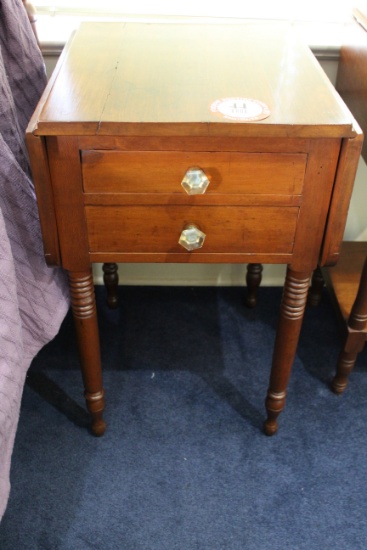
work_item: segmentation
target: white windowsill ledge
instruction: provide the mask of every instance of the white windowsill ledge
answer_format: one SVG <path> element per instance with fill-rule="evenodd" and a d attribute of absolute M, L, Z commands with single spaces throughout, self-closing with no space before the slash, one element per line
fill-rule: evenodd
<path fill-rule="evenodd" d="M 341 23 L 334 22 L 326 23 L 288 22 L 289 27 L 296 29 L 297 34 L 302 37 L 319 59 L 336 59 L 339 55 L 339 51 L 345 35 L 353 21 L 352 16 L 349 22 Z M 51 56 L 59 54 L 73 31 L 78 28 L 82 18 L 66 16 L 58 16 L 38 15 L 37 22 L 37 31 L 44 56 Z M 212 24 L 218 23 L 232 25 L 241 24 L 247 20 L 242 19 L 222 18 L 155 16 L 129 15 L 118 19 L 119 21 L 132 22 L 169 23 Z M 111 19 L 98 19 L 98 21 L 111 21 Z M 97 21 L 92 18 L 82 20 Z M 270 22 L 264 20 L 264 24 Z"/>

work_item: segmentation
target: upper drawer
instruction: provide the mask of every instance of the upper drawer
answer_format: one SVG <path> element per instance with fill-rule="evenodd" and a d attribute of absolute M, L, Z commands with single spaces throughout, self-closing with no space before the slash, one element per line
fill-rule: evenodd
<path fill-rule="evenodd" d="M 267 194 L 300 195 L 302 191 L 307 155 L 300 153 L 261 153 L 203 152 L 117 151 L 91 150 L 82 152 L 82 167 L 84 191 L 88 193 L 186 193 L 180 184 L 187 170 L 194 166 L 203 169 L 210 182 L 206 193 L 245 194 Z"/>

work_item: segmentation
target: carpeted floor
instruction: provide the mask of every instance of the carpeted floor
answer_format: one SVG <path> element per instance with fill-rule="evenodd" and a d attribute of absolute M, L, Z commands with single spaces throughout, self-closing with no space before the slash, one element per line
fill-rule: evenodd
<path fill-rule="evenodd" d="M 337 398 L 329 388 L 341 339 L 326 292 L 319 308 L 307 310 L 284 413 L 280 417 L 280 432 L 271 439 L 263 435 L 264 405 L 281 294 L 280 288 L 261 288 L 258 307 L 251 311 L 242 306 L 243 288 L 121 287 L 121 309 L 111 312 L 104 304 L 104 288 L 97 289 L 107 405 L 105 417 L 109 428 L 103 438 L 94 438 L 85 427 L 87 423 L 71 317 L 67 317 L 57 338 L 40 352 L 32 366 L 25 389 L 12 466 L 12 490 L 8 508 L 0 528 L 0 550 L 365 550 L 367 546 L 367 405 L 367 349 L 361 354 L 345 395 Z"/>

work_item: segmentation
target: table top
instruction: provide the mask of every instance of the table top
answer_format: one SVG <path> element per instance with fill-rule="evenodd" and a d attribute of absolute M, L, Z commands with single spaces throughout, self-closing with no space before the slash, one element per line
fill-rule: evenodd
<path fill-rule="evenodd" d="M 243 24 L 215 24 L 83 23 L 67 45 L 28 129 L 37 135 L 112 135 L 201 136 L 354 137 L 353 117 L 344 105 L 309 48 L 298 41 L 297 37 L 284 24 L 250 23 Z M 256 118 L 233 115 L 233 109 L 243 106 Z"/>

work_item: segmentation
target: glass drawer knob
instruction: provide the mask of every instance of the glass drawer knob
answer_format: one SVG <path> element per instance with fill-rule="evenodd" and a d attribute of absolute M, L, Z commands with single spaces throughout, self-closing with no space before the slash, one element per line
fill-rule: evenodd
<path fill-rule="evenodd" d="M 198 249 L 202 247 L 206 236 L 200 229 L 194 225 L 190 224 L 185 227 L 182 232 L 179 239 L 179 244 L 187 250 L 192 251 Z"/>
<path fill-rule="evenodd" d="M 204 194 L 210 182 L 206 175 L 204 171 L 197 167 L 190 167 L 187 171 L 181 183 L 182 187 L 183 187 L 187 194 L 191 195 L 200 194 Z"/>

